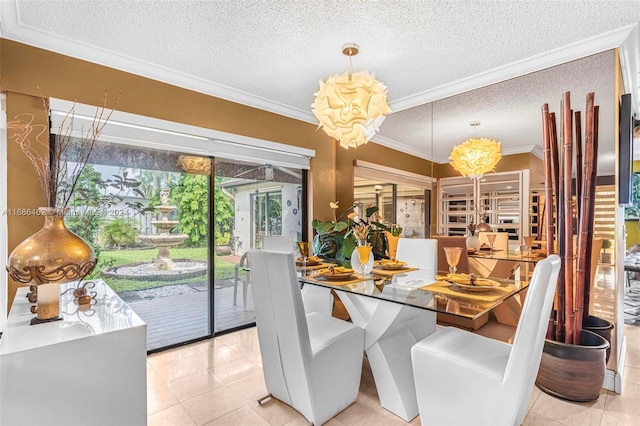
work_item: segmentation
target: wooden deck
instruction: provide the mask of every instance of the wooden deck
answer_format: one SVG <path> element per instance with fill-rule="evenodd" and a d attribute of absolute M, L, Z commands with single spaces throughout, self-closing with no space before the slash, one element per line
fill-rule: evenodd
<path fill-rule="evenodd" d="M 209 309 L 208 304 L 209 290 L 191 293 L 157 298 L 151 300 L 129 301 L 129 305 L 147 324 L 147 350 L 152 350 L 209 335 Z M 233 286 L 214 289 L 214 332 L 218 332 L 254 322 L 255 318 L 251 291 L 248 292 L 247 309 L 243 309 L 241 287 L 238 288 L 238 304 L 233 306 Z"/>

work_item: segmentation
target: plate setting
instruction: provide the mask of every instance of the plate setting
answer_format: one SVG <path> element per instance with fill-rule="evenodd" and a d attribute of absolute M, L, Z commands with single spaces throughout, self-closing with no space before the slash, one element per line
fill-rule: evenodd
<path fill-rule="evenodd" d="M 317 265 L 321 263 L 322 259 L 316 256 L 311 256 L 309 257 L 308 257 L 306 262 L 306 266 L 313 266 Z M 304 266 L 305 264 L 304 259 L 301 257 L 297 257 L 295 262 L 297 266 Z"/>
<path fill-rule="evenodd" d="M 485 292 L 497 287 L 500 287 L 500 283 L 496 281 L 486 278 L 478 277 L 473 274 L 469 275 L 465 274 L 449 274 L 438 276 L 436 278 L 449 283 L 453 289 L 465 292 Z"/>
<path fill-rule="evenodd" d="M 353 276 L 354 270 L 349 268 L 341 267 L 332 267 L 330 268 L 324 269 L 317 271 L 314 277 L 322 279 L 338 281 L 351 279 Z"/>
<path fill-rule="evenodd" d="M 407 263 L 402 261 L 394 260 L 384 259 L 377 262 L 376 267 L 387 270 L 398 270 L 403 268 L 406 267 Z"/>

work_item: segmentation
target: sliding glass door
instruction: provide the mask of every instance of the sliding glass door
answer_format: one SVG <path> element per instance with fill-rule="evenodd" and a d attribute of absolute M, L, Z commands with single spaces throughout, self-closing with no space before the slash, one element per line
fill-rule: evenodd
<path fill-rule="evenodd" d="M 66 222 L 68 227 L 92 245 L 100 262 L 91 278 L 104 280 L 147 324 L 147 346 L 150 351 L 211 335 L 210 285 L 212 272 L 210 265 L 210 216 L 211 158 L 186 156 L 177 153 L 103 142 L 99 142 L 83 171 Z M 69 157 L 67 170 L 74 170 L 74 159 Z"/>
<path fill-rule="evenodd" d="M 261 249 L 263 237 L 277 235 L 288 235 L 298 241 L 301 237 L 303 210 L 303 170 L 294 168 L 216 158 L 215 162 L 216 228 L 221 221 L 228 225 L 229 232 L 216 234 L 215 287 L 215 332 L 222 332 L 252 325 L 255 321 L 255 316 L 251 285 L 250 269 L 246 257 L 247 251 L 252 248 Z M 221 199 L 227 208 L 220 208 Z"/>

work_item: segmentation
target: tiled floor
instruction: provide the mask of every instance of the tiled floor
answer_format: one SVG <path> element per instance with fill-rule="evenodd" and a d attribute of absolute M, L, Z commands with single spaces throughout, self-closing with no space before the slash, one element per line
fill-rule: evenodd
<path fill-rule="evenodd" d="M 194 344 L 148 356 L 148 426 L 167 425 L 174 426 L 213 425 L 306 425 L 306 421 L 299 413 L 284 404 L 274 400 L 258 406 L 256 399 L 266 394 L 263 378 L 256 329 L 250 328 Z M 626 325 L 627 349 L 623 387 L 621 395 L 603 389 L 599 400 L 589 403 L 571 403 L 554 398 L 534 388 L 524 425 L 640 425 L 640 328 Z M 360 393 L 357 401 L 330 421 L 327 425 L 402 425 L 407 423 L 380 407 L 371 372 L 365 358 Z M 512 328 L 490 323 L 481 329 L 482 333 L 501 339 L 507 339 L 514 333 Z M 409 424 L 419 425 L 419 416 Z"/>

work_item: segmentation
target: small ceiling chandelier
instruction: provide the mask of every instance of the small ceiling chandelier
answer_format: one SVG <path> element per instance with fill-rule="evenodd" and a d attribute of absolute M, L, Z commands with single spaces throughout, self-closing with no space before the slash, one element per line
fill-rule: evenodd
<path fill-rule="evenodd" d="M 314 94 L 315 100 L 311 106 L 313 113 L 319 121 L 319 126 L 330 136 L 336 139 L 344 149 L 355 148 L 368 142 L 377 132 L 384 119 L 384 115 L 391 112 L 387 102 L 387 89 L 385 85 L 375 79 L 374 75 L 366 71 L 352 73 L 352 56 L 358 55 L 359 47 L 356 43 L 343 44 L 342 53 L 349 56 L 349 69 L 347 73 L 330 76 L 324 83 L 320 80 L 320 89 Z"/>
<path fill-rule="evenodd" d="M 461 174 L 470 178 L 480 178 L 486 173 L 495 170 L 495 167 L 501 158 L 501 153 L 500 142 L 490 139 L 474 137 L 467 140 L 460 145 L 454 146 L 449 158 L 453 168 Z M 477 129 L 480 124 L 480 121 L 474 121 L 469 124 Z"/>

